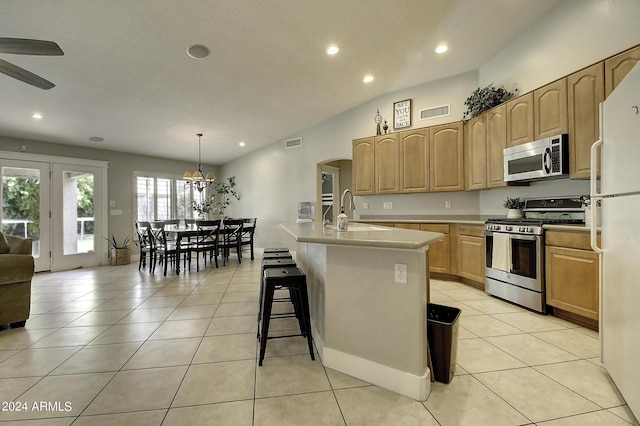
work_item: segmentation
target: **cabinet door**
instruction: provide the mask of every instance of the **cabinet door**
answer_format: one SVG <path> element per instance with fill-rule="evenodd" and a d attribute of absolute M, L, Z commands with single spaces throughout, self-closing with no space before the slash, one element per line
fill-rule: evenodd
<path fill-rule="evenodd" d="M 458 235 L 457 242 L 457 274 L 462 277 L 479 283 L 483 283 L 485 278 L 484 251 L 484 238 L 475 236 L 463 235 Z"/>
<path fill-rule="evenodd" d="M 400 189 L 402 193 L 429 192 L 429 134 L 428 129 L 424 128 L 402 132 L 399 137 L 400 143 Z"/>
<path fill-rule="evenodd" d="M 465 145 L 465 189 L 472 190 L 485 189 L 487 186 L 487 149 L 486 126 L 486 117 L 483 113 L 481 116 L 473 118 L 466 123 L 464 131 Z"/>
<path fill-rule="evenodd" d="M 618 85 L 622 80 L 640 59 L 640 46 L 628 50 L 606 60 L 605 63 L 605 96 L 608 96 Z"/>
<path fill-rule="evenodd" d="M 504 180 L 504 150 L 507 146 L 507 133 L 506 104 L 503 104 L 490 110 L 486 114 L 487 155 L 487 187 L 491 188 L 508 186 Z"/>
<path fill-rule="evenodd" d="M 534 136 L 535 140 L 568 132 L 567 107 L 567 98 L 566 79 L 564 78 L 546 85 L 534 91 Z"/>
<path fill-rule="evenodd" d="M 431 127 L 430 130 L 430 191 L 460 191 L 464 190 L 463 126 L 461 122 Z"/>
<path fill-rule="evenodd" d="M 598 254 L 592 251 L 550 246 L 546 246 L 546 300 L 548 305 L 592 319 L 597 320 L 599 313 L 599 285 L 598 281 L 599 273 Z"/>
<path fill-rule="evenodd" d="M 601 62 L 578 72 L 567 77 L 568 100 L 569 136 L 569 146 L 570 178 L 575 179 L 590 179 L 590 149 L 592 145 L 599 137 L 599 105 L 604 99 L 604 63 Z"/>
<path fill-rule="evenodd" d="M 428 253 L 429 259 L 429 271 L 432 272 L 449 274 L 451 270 L 450 267 L 450 245 L 449 224 L 420 224 L 420 231 L 439 232 L 444 234 L 444 239 L 429 245 Z"/>
<path fill-rule="evenodd" d="M 507 102 L 506 106 L 507 112 L 507 146 L 514 146 L 525 143 L 530 142 L 534 140 L 534 120 L 533 92 L 529 93 Z"/>
<path fill-rule="evenodd" d="M 353 191 L 354 195 L 371 195 L 375 193 L 374 180 L 374 137 L 358 139 L 352 142 L 352 177 Z"/>
<path fill-rule="evenodd" d="M 393 134 L 383 135 L 375 137 L 374 149 L 375 157 L 374 164 L 375 194 L 392 193 L 399 193 L 399 154 L 398 133 Z"/>

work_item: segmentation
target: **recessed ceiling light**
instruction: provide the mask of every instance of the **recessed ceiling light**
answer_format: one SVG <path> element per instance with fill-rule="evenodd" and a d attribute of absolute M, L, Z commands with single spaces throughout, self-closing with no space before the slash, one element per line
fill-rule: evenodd
<path fill-rule="evenodd" d="M 332 45 L 327 49 L 327 54 L 332 55 L 333 55 L 337 54 L 339 50 L 338 46 Z"/>
<path fill-rule="evenodd" d="M 375 78 L 371 75 L 367 75 L 363 78 L 363 82 L 365 83 L 369 83 L 373 81 L 374 79 Z"/>
<path fill-rule="evenodd" d="M 448 50 L 448 46 L 444 44 L 441 44 L 436 47 L 435 52 L 440 54 L 445 52 Z"/>
<path fill-rule="evenodd" d="M 39 113 L 35 113 L 32 115 L 32 119 L 33 118 L 37 120 L 39 120 L 43 118 L 43 116 Z"/>
<path fill-rule="evenodd" d="M 104 140 L 104 138 L 97 136 L 92 137 L 88 138 L 89 141 L 96 142 L 103 142 Z"/>
<path fill-rule="evenodd" d="M 246 145 L 244 141 L 240 141 L 242 142 L 239 142 L 239 146 L 242 147 L 244 147 Z"/>
<path fill-rule="evenodd" d="M 190 57 L 196 59 L 202 59 L 208 56 L 209 54 L 209 50 L 206 46 L 202 45 L 193 45 L 188 48 L 187 52 Z"/>

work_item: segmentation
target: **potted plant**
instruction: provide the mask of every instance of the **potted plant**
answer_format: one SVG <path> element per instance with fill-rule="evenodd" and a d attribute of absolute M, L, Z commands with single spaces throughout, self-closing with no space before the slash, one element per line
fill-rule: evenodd
<path fill-rule="evenodd" d="M 503 205 L 504 207 L 508 209 L 507 218 L 519 218 L 523 216 L 522 210 L 525 206 L 525 202 L 519 198 L 509 198 L 508 196 Z"/>
<path fill-rule="evenodd" d="M 517 91 L 517 89 L 512 92 L 507 91 L 503 86 L 497 88 L 491 83 L 485 87 L 474 90 L 464 103 L 467 109 L 463 116 L 463 121 L 465 121 L 475 117 L 486 111 L 507 101 L 512 98 Z"/>
<path fill-rule="evenodd" d="M 104 237 L 109 242 L 110 246 L 110 256 L 111 260 L 110 262 L 112 266 L 116 266 L 128 264 L 130 263 L 130 239 L 128 235 L 120 244 L 116 239 L 115 236 L 112 235 L 111 239 Z"/>
<path fill-rule="evenodd" d="M 225 218 L 225 209 L 229 206 L 231 201 L 230 197 L 233 196 L 235 199 L 240 200 L 240 196 L 235 189 L 235 177 L 228 177 L 226 182 L 215 182 L 214 185 L 215 194 L 205 198 L 202 202 L 192 201 L 192 208 L 197 212 L 200 218 L 204 218 L 210 213 L 216 214 L 221 218 Z"/>

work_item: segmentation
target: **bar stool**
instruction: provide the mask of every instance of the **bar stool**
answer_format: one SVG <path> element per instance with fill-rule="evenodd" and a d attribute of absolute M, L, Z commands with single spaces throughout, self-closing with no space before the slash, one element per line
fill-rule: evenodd
<path fill-rule="evenodd" d="M 281 247 L 279 248 L 265 248 L 263 251 L 263 253 L 268 253 L 285 252 L 289 252 L 289 249 L 287 248 Z"/>
<path fill-rule="evenodd" d="M 292 258 L 292 257 L 291 253 L 287 251 L 288 252 L 278 252 L 264 253 L 263 256 L 263 260 L 266 259 L 277 259 L 288 258 Z"/>
<path fill-rule="evenodd" d="M 260 356 L 258 365 L 262 366 L 265 354 L 267 341 L 269 339 L 299 336 L 307 337 L 307 340 L 311 359 L 315 360 L 313 348 L 306 280 L 306 275 L 298 268 L 289 267 L 291 268 L 269 268 L 264 271 L 264 296 L 262 301 L 261 318 L 259 324 Z M 297 316 L 300 329 L 300 333 L 289 335 L 268 337 L 269 324 L 272 318 L 284 318 Z M 294 305 L 294 312 L 279 314 L 272 314 L 272 305 L 274 301 L 274 295 L 276 288 L 288 288 L 292 294 L 292 301 Z"/>
<path fill-rule="evenodd" d="M 282 258 L 278 259 L 267 259 L 263 260 L 262 265 L 260 283 L 259 306 L 259 311 L 257 320 L 260 321 L 262 310 L 263 289 L 264 279 L 264 270 L 272 268 L 293 267 L 297 266 L 295 262 L 292 258 Z M 276 301 L 291 300 L 291 292 L 289 292 L 289 298 L 283 298 L 273 299 Z"/>

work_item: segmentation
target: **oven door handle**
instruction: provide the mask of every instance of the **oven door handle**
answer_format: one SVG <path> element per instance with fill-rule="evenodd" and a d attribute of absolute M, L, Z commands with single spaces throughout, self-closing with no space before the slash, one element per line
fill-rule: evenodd
<path fill-rule="evenodd" d="M 510 238 L 513 240 L 517 240 L 534 241 L 538 238 L 538 236 L 518 235 L 510 234 Z"/>

